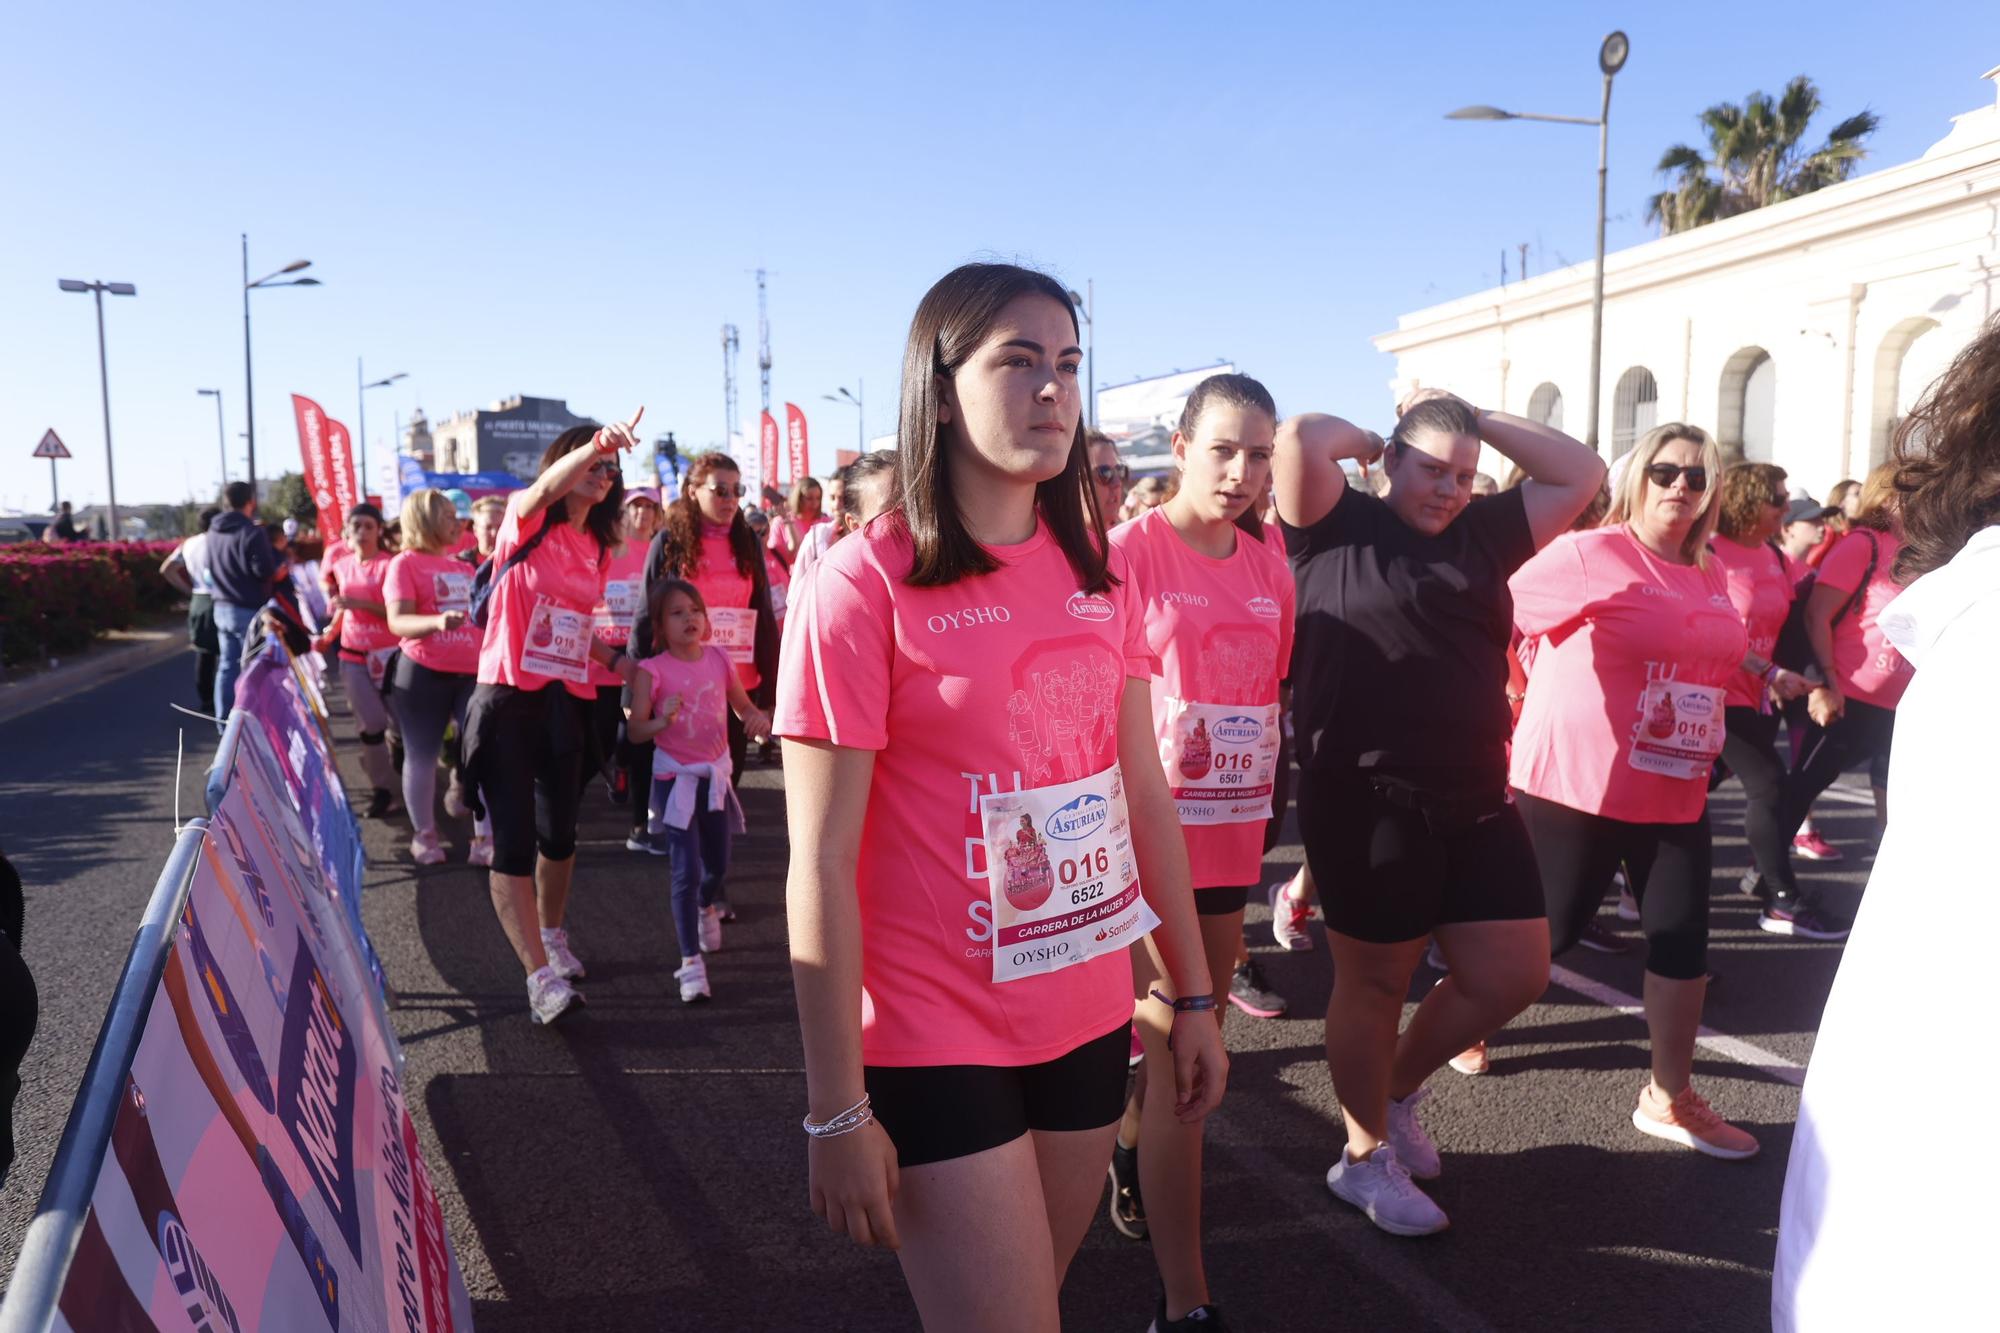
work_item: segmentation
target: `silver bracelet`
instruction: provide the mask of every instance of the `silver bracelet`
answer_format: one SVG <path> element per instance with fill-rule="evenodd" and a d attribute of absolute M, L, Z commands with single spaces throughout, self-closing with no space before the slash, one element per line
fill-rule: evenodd
<path fill-rule="evenodd" d="M 830 1138 L 853 1132 L 874 1119 L 870 1097 L 865 1095 L 859 1102 L 822 1122 L 814 1122 L 809 1115 L 802 1120 L 802 1128 L 812 1138 Z"/>

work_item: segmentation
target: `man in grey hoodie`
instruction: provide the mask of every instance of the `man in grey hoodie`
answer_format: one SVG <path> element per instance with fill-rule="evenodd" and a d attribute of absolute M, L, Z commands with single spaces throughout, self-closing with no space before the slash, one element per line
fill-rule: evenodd
<path fill-rule="evenodd" d="M 225 511 L 212 521 L 207 544 L 219 654 L 215 683 L 214 709 L 218 719 L 226 719 L 241 670 L 246 637 L 271 594 L 279 561 L 268 535 L 253 517 L 256 507 L 255 490 L 248 482 L 230 482 L 222 494 Z"/>

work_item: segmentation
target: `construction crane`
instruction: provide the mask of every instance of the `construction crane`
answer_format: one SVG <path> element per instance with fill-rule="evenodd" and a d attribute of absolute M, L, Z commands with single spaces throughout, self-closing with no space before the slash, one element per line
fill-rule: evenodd
<path fill-rule="evenodd" d="M 772 364 L 766 298 L 766 271 L 760 267 L 756 272 L 758 292 L 759 332 L 759 362 L 761 381 L 762 410 L 767 413 L 771 410 L 771 396 L 770 375 Z"/>
<path fill-rule="evenodd" d="M 734 448 L 738 437 L 738 405 L 736 371 L 736 363 L 739 346 L 738 328 L 733 324 L 725 323 L 721 330 L 725 402 L 725 433 L 722 446 L 725 451 Z"/>

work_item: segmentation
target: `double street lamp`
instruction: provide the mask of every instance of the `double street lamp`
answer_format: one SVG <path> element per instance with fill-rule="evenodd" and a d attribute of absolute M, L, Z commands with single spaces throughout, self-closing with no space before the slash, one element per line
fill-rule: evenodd
<path fill-rule="evenodd" d="M 254 497 L 256 489 L 256 465 L 249 292 L 260 288 L 298 285 L 305 286 L 320 285 L 318 279 L 310 277 L 276 281 L 285 276 L 310 267 L 311 261 L 303 259 L 293 261 L 279 270 L 252 283 L 248 277 L 247 234 L 242 234 L 243 309 L 245 344 L 247 475 Z"/>
<path fill-rule="evenodd" d="M 866 452 L 865 409 L 862 393 L 851 392 L 843 386 L 834 393 L 821 395 L 829 401 L 844 402 L 857 408 L 857 455 Z M 865 393 L 865 383 L 857 379 L 857 389 Z"/>
<path fill-rule="evenodd" d="M 365 394 L 367 390 L 388 386 L 407 377 L 406 373 L 400 372 L 372 382 L 364 382 L 363 360 L 357 357 L 357 406 L 360 441 L 360 498 L 365 500 L 369 492 L 369 481 L 366 426 L 365 428 Z"/>
<path fill-rule="evenodd" d="M 1484 105 L 1465 106 L 1448 114 L 1447 119 L 1468 120 L 1529 120 L 1592 126 L 1599 128 L 1595 264 L 1592 305 L 1592 326 L 1585 443 L 1594 449 L 1598 447 L 1606 220 L 1608 120 L 1613 78 L 1629 57 L 1629 41 L 1623 31 L 1614 31 L 1602 41 L 1598 61 L 1603 80 L 1600 117 L 1591 118 L 1511 112 Z"/>
<path fill-rule="evenodd" d="M 223 417 L 222 393 L 221 389 L 201 388 L 196 391 L 201 396 L 212 396 L 215 400 L 217 415 L 219 457 L 221 469 L 217 493 L 219 497 L 221 488 L 228 484 L 228 473 L 225 427 Z"/>
<path fill-rule="evenodd" d="M 119 540 L 121 531 L 116 496 L 108 389 L 108 364 L 106 354 L 102 296 L 107 293 L 117 296 L 136 296 L 136 287 L 130 283 L 109 283 L 62 279 L 58 285 L 63 292 L 90 293 L 95 297 L 100 358 L 100 372 L 107 471 L 109 530 L 112 540 Z"/>

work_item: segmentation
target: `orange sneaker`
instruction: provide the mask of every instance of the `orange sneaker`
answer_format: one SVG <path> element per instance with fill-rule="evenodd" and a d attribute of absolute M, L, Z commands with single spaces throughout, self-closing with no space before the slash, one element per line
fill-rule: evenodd
<path fill-rule="evenodd" d="M 1448 1062 L 1451 1068 L 1464 1075 L 1473 1076 L 1482 1075 L 1488 1072 L 1490 1067 L 1486 1043 L 1482 1040 L 1453 1057 Z"/>
<path fill-rule="evenodd" d="M 1632 1116 L 1633 1124 L 1643 1133 L 1687 1146 L 1709 1155 L 1730 1160 L 1740 1160 L 1755 1156 L 1760 1148 L 1758 1141 L 1749 1133 L 1728 1123 L 1690 1086 L 1669 1101 L 1650 1081 L 1642 1091 Z"/>

